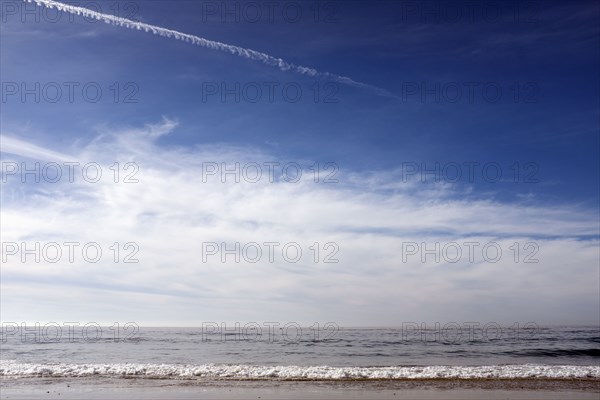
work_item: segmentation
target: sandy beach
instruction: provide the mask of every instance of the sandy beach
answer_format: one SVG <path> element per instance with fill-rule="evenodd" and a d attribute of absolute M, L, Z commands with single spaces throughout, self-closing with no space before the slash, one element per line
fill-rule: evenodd
<path fill-rule="evenodd" d="M 2 399 L 125 399 L 138 398 L 162 400 L 167 399 L 406 399 L 493 399 L 513 399 L 517 400 L 544 399 L 598 399 L 600 392 L 600 381 L 596 380 L 410 380 L 352 381 L 324 382 L 302 381 L 189 381 L 142 379 L 51 379 L 37 378 L 4 380 L 1 385 Z"/>

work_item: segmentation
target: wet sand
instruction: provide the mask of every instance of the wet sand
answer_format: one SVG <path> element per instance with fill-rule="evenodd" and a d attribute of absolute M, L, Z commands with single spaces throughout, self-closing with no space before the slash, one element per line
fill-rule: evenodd
<path fill-rule="evenodd" d="M 133 399 L 137 398 L 162 400 L 173 399 L 304 399 L 312 400 L 321 399 L 418 399 L 422 400 L 455 399 L 484 399 L 488 400 L 507 399 L 545 399 L 549 400 L 578 399 L 600 399 L 600 381 L 596 380 L 414 380 L 348 381 L 285 381 L 267 380 L 243 381 L 214 381 L 127 378 L 119 379 L 53 378 L 28 378 L 26 379 L 3 379 L 0 384 L 1 399 Z"/>

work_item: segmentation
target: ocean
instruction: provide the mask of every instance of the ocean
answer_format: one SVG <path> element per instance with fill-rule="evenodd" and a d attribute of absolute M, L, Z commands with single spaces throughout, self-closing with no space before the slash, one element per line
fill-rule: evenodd
<path fill-rule="evenodd" d="M 179 380 L 266 380 L 441 379 L 521 378 L 558 379 L 600 379 L 600 331 L 598 327 L 542 327 L 532 324 L 504 328 L 496 324 L 477 325 L 473 323 L 431 325 L 411 324 L 396 328 L 347 328 L 329 324 L 301 327 L 296 324 L 254 323 L 242 325 L 207 324 L 198 328 L 153 328 L 130 325 L 104 327 L 94 324 L 68 328 L 51 325 L 24 328 L 17 324 L 4 323 L 1 345 L 0 375 L 4 383 L 13 379 L 83 377 L 91 379 L 152 378 Z"/>

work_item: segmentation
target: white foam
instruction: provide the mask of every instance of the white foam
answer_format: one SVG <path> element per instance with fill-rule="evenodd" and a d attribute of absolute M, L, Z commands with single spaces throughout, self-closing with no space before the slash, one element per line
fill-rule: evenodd
<path fill-rule="evenodd" d="M 158 378 L 218 378 L 241 379 L 302 379 L 325 380 L 360 379 L 514 379 L 534 378 L 557 379 L 578 379 L 585 378 L 600 379 L 600 366 L 546 365 L 536 365 L 532 364 L 520 365 L 462 366 L 392 367 L 340 367 L 318 366 L 307 367 L 293 366 L 214 365 L 144 364 L 45 364 L 19 363 L 12 361 L 0 361 L 0 377 L 107 377 L 134 376 Z"/>

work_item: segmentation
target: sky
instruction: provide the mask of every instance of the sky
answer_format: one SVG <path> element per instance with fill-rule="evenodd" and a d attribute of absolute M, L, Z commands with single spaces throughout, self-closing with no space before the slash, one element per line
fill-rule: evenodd
<path fill-rule="evenodd" d="M 408 322 L 479 322 L 557 324 L 600 324 L 600 150 L 599 3 L 592 1 L 487 2 L 415 1 L 112 1 L 68 2 L 111 17 L 127 18 L 112 24 L 39 4 L 2 0 L 0 9 L 1 153 L 1 320 L 15 322 L 81 321 L 107 324 L 132 322 L 148 326 L 199 326 L 204 322 L 334 322 L 341 326 L 398 326 Z"/>

